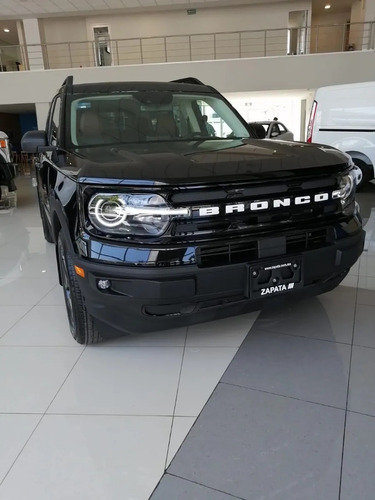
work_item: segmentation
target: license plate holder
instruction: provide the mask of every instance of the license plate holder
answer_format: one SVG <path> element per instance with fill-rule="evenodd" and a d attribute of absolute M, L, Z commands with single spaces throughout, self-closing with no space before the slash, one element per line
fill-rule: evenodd
<path fill-rule="evenodd" d="M 274 296 L 294 291 L 296 289 L 303 287 L 303 262 L 302 257 L 294 257 L 268 261 L 250 266 L 249 273 L 249 287 L 250 297 L 253 299 L 257 298 Z"/>

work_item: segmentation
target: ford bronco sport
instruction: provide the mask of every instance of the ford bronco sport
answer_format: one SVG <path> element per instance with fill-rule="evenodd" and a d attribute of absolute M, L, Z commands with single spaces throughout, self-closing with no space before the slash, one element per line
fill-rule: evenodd
<path fill-rule="evenodd" d="M 253 139 L 245 121 L 217 90 L 192 78 L 168 82 L 122 82 L 75 84 L 69 76 L 53 99 L 45 131 L 30 131 L 22 139 L 22 149 L 39 155 L 36 164 L 40 211 L 46 240 L 55 244 L 60 282 L 63 288 L 71 332 L 78 343 L 92 343 L 119 332 L 146 332 L 215 319 L 256 309 L 277 298 L 315 295 L 332 289 L 340 283 L 363 250 L 364 234 L 355 198 L 356 171 L 349 157 L 332 147 Z M 209 133 L 204 116 L 215 125 L 215 136 Z"/>

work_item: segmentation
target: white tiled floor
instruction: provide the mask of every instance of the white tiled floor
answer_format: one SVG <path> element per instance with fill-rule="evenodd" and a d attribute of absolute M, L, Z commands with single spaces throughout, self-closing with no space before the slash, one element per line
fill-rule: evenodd
<path fill-rule="evenodd" d="M 83 347 L 74 342 L 69 332 L 62 292 L 57 282 L 54 247 L 44 241 L 39 216 L 35 192 L 28 177 L 18 178 L 18 208 L 10 214 L 0 213 L 0 495 L 0 499 L 63 500 L 146 500 L 150 494 L 257 317 L 257 312 L 226 320 L 142 336 L 117 338 L 97 346 Z"/>
<path fill-rule="evenodd" d="M 18 181 L 18 208 L 11 213 L 0 214 L 0 500 L 60 500 L 147 500 L 149 496 L 256 319 L 257 313 L 148 335 L 117 338 L 96 346 L 84 347 L 75 343 L 70 335 L 61 288 L 57 282 L 54 246 L 44 242 L 35 193 L 30 178 L 20 177 Z M 263 362 L 268 362 L 267 377 L 254 376 L 255 385 L 268 390 L 281 382 L 283 394 L 299 397 L 304 385 L 291 383 L 290 366 L 294 375 L 299 372 L 296 382 L 305 381 L 309 393 L 302 396 L 309 400 L 345 408 L 346 393 L 349 388 L 349 408 L 373 416 L 375 411 L 373 386 L 367 381 L 374 378 L 375 249 L 374 212 L 370 210 L 366 251 L 339 288 L 310 302 L 304 301 L 289 310 L 285 308 L 259 321 L 260 328 L 268 332 L 259 336 L 252 350 L 261 349 L 251 368 L 255 373 Z M 371 427 L 371 418 L 351 413 L 348 430 L 349 438 L 357 421 Z M 347 380 L 351 342 L 353 366 L 348 389 L 336 376 Z M 331 370 L 324 388 L 317 382 L 318 374 L 307 370 L 308 365 L 324 378 L 324 368 Z M 285 352 L 285 363 L 280 367 L 272 358 L 280 362 L 280 345 Z M 335 371 L 330 358 L 347 368 Z M 352 453 L 344 464 L 346 468 L 356 457 Z M 306 325 L 305 317 L 315 318 Z M 319 360 L 315 365 L 310 362 L 312 358 Z M 346 492 L 351 486 L 345 483 Z"/>

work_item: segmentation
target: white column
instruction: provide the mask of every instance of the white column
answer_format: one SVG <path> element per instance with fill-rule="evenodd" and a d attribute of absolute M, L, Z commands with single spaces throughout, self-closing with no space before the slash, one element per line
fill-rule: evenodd
<path fill-rule="evenodd" d="M 362 8 L 365 12 L 365 21 L 375 21 L 375 2 L 372 0 L 360 0 L 361 6 Z"/>
<path fill-rule="evenodd" d="M 39 30 L 38 19 L 24 19 L 23 24 L 25 36 L 25 40 L 27 51 L 29 63 L 29 69 L 32 70 L 44 69 L 43 55 L 42 52 L 41 39 Z"/>
<path fill-rule="evenodd" d="M 40 102 L 35 104 L 36 113 L 37 119 L 38 130 L 45 130 L 46 126 L 46 123 L 49 110 L 50 104 L 49 102 Z"/>
<path fill-rule="evenodd" d="M 364 12 L 364 21 L 373 23 L 371 24 L 371 28 L 370 28 L 368 24 L 366 27 L 367 29 L 371 29 L 370 37 L 369 36 L 370 39 L 367 47 L 365 48 L 371 48 L 373 49 L 375 45 L 375 22 L 374 24 L 375 18 L 375 1 L 373 0 L 360 0 L 361 6 Z"/>

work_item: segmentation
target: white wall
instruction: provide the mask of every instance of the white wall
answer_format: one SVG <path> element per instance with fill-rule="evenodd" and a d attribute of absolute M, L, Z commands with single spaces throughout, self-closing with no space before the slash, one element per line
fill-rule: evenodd
<path fill-rule="evenodd" d="M 75 82 L 119 81 L 126 80 L 166 81 L 189 76 L 194 76 L 215 87 L 223 93 L 299 89 L 316 89 L 320 86 L 363 81 L 375 81 L 375 51 L 349 52 L 329 54 L 314 54 L 306 55 L 247 59 L 140 65 L 117 67 L 87 68 L 26 72 L 0 73 L 0 86 L 2 90 L 1 104 L 32 103 L 46 103 L 51 99 L 67 75 L 72 74 Z M 38 118 L 38 122 L 44 122 L 44 118 Z"/>
<path fill-rule="evenodd" d="M 74 16 L 76 17 L 52 18 L 40 19 L 41 29 L 43 32 L 43 42 L 48 43 L 73 42 L 86 40 L 86 18 L 82 16 Z"/>
<path fill-rule="evenodd" d="M 365 21 L 374 21 L 375 19 L 375 4 L 374 0 L 359 0 L 361 1 L 361 5 L 363 9 L 365 12 Z"/>
<path fill-rule="evenodd" d="M 318 26 L 319 28 L 311 28 L 310 45 L 310 52 L 313 53 L 320 52 L 318 53 L 328 52 L 343 51 L 347 43 L 345 31 L 346 30 L 345 25 L 351 19 L 351 11 L 349 10 L 346 12 L 334 14 L 330 13 L 324 14 L 324 16 L 312 16 L 312 26 Z"/>
<path fill-rule="evenodd" d="M 355 23 L 359 22 L 360 23 L 365 21 L 365 15 L 364 2 L 361 0 L 354 0 L 351 10 L 351 23 Z"/>
<path fill-rule="evenodd" d="M 73 51 L 65 42 L 80 42 L 86 39 L 86 18 L 78 16 L 66 18 L 56 18 L 40 19 L 41 31 L 43 42 L 48 44 L 45 51 L 46 57 L 46 65 L 48 69 L 56 69 L 60 68 L 85 66 L 89 64 L 92 51 L 92 45 L 85 43 L 73 44 Z"/>
<path fill-rule="evenodd" d="M 65 45 L 47 45 L 48 55 L 48 68 L 77 67 L 93 67 L 93 26 L 108 26 L 111 40 L 116 40 L 111 47 L 111 57 L 115 65 L 176 61 L 229 58 L 264 56 L 264 33 L 259 30 L 269 29 L 267 36 L 268 42 L 267 55 L 285 55 L 287 51 L 287 31 L 289 12 L 298 9 L 306 9 L 311 15 L 311 0 L 295 1 L 291 0 L 264 5 L 236 6 L 197 9 L 196 15 L 187 15 L 186 9 L 142 13 L 114 14 L 76 18 L 47 18 L 41 20 L 44 40 L 48 44 L 71 42 L 69 48 Z M 245 34 L 239 38 L 238 31 L 258 30 L 256 33 Z M 67 64 L 66 59 L 70 55 L 73 64 Z M 220 33 L 215 37 L 209 33 Z M 143 39 L 140 47 L 139 37 Z"/>
<path fill-rule="evenodd" d="M 43 22 L 47 43 L 89 40 L 93 39 L 92 26 L 109 26 L 111 38 L 117 39 L 175 35 L 262 29 L 270 29 L 287 27 L 289 11 L 298 10 L 311 10 L 311 0 L 284 1 L 265 5 L 235 6 L 197 9 L 197 13 L 193 15 L 187 15 L 186 9 L 142 13 L 102 15 L 98 16 L 89 16 L 81 18 L 51 18 L 43 19 Z M 82 26 L 85 21 L 86 29 Z"/>

